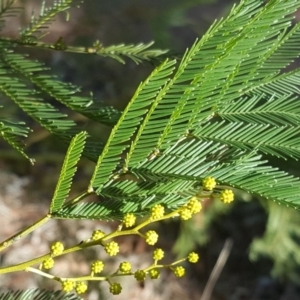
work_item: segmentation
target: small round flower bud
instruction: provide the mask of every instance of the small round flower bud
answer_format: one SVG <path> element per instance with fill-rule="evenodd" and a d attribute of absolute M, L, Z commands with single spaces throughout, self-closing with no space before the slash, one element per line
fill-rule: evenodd
<path fill-rule="evenodd" d="M 120 283 L 112 283 L 110 286 L 109 291 L 110 289 L 110 291 L 113 295 L 117 295 L 121 293 L 122 289 L 122 287 Z"/>
<path fill-rule="evenodd" d="M 105 233 L 103 231 L 99 230 L 94 230 L 96 231 L 93 231 L 91 239 L 94 241 L 101 239 L 104 235 L 105 237 Z"/>
<path fill-rule="evenodd" d="M 164 256 L 164 251 L 162 249 L 158 248 L 154 250 L 153 255 L 153 259 L 157 261 L 162 259 Z"/>
<path fill-rule="evenodd" d="M 191 263 L 197 263 L 199 259 L 199 255 L 197 253 L 193 252 L 191 252 L 188 256 L 188 261 Z"/>
<path fill-rule="evenodd" d="M 160 271 L 157 269 L 152 269 L 149 271 L 149 275 L 151 279 L 158 279 L 160 276 Z"/>
<path fill-rule="evenodd" d="M 178 266 L 174 268 L 173 271 L 175 275 L 175 276 L 179 278 L 184 276 L 185 275 L 185 271 L 184 267 L 180 266 Z"/>
<path fill-rule="evenodd" d="M 150 245 L 154 245 L 158 240 L 158 235 L 155 231 L 151 230 L 150 229 L 147 233 L 146 231 L 145 237 L 146 243 Z"/>
<path fill-rule="evenodd" d="M 207 177 L 203 179 L 202 184 L 203 188 L 206 190 L 210 191 L 214 189 L 216 185 L 216 182 L 214 178 L 212 177 Z"/>
<path fill-rule="evenodd" d="M 191 210 L 190 210 L 186 207 L 182 207 L 179 212 L 179 213 L 181 220 L 184 220 L 185 221 L 192 218 L 192 214 Z"/>
<path fill-rule="evenodd" d="M 154 206 L 151 209 L 151 218 L 155 220 L 155 219 L 159 219 L 163 217 L 164 215 L 164 207 L 162 205 L 158 204 Z"/>
<path fill-rule="evenodd" d="M 101 273 L 103 271 L 104 267 L 104 263 L 102 261 L 98 260 L 96 261 L 94 261 L 91 266 L 91 269 L 92 273 L 96 273 L 94 274 Z"/>
<path fill-rule="evenodd" d="M 232 191 L 233 190 L 230 190 L 226 189 L 222 191 L 220 195 L 220 200 L 224 203 L 231 203 L 234 199 L 234 195 Z"/>
<path fill-rule="evenodd" d="M 105 251 L 106 251 L 108 255 L 113 256 L 117 255 L 117 254 L 119 251 L 119 245 L 115 242 L 114 241 L 107 243 L 105 246 Z"/>
<path fill-rule="evenodd" d="M 122 274 L 127 274 L 131 272 L 131 264 L 128 262 L 122 262 L 119 267 L 120 272 L 124 273 Z"/>
<path fill-rule="evenodd" d="M 201 203 L 198 198 L 194 196 L 195 197 L 193 197 L 189 200 L 187 204 L 187 208 L 193 213 L 191 214 L 195 214 L 201 211 L 202 207 Z"/>
<path fill-rule="evenodd" d="M 52 244 L 50 250 L 52 251 L 50 251 L 52 255 L 56 256 L 62 254 L 64 250 L 64 245 L 60 242 L 56 242 Z"/>
<path fill-rule="evenodd" d="M 134 225 L 136 221 L 136 219 L 135 215 L 131 213 L 128 213 L 124 216 L 123 220 L 123 224 L 124 224 L 126 228 L 134 226 Z"/>
<path fill-rule="evenodd" d="M 82 294 L 86 292 L 87 288 L 87 284 L 84 282 L 78 282 L 75 287 L 75 290 L 77 294 Z"/>
<path fill-rule="evenodd" d="M 54 265 L 54 261 L 52 257 L 50 257 L 46 259 L 42 262 L 42 267 L 45 269 L 51 269 Z"/>
<path fill-rule="evenodd" d="M 134 274 L 135 279 L 138 281 L 144 281 L 146 277 L 146 275 L 145 271 L 141 270 L 137 270 Z"/>
<path fill-rule="evenodd" d="M 65 280 L 61 282 L 62 286 L 62 290 L 65 292 L 71 292 L 73 290 L 75 283 L 76 282 L 66 279 L 68 280 Z"/>

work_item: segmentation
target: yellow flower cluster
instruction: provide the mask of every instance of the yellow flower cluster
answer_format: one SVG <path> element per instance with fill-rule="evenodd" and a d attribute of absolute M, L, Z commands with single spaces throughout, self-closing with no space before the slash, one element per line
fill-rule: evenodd
<path fill-rule="evenodd" d="M 117 295 L 121 293 L 122 289 L 122 287 L 120 283 L 112 283 L 110 286 L 110 291 L 113 295 Z"/>
<path fill-rule="evenodd" d="M 137 270 L 134 274 L 135 279 L 138 281 L 144 281 L 146 277 L 146 272 L 142 270 Z"/>
<path fill-rule="evenodd" d="M 207 177 L 203 179 L 202 184 L 202 185 L 205 191 L 206 190 L 210 191 L 213 190 L 216 186 L 216 182 L 214 178 L 212 177 Z"/>
<path fill-rule="evenodd" d="M 92 273 L 96 273 L 94 274 L 101 273 L 103 271 L 104 267 L 104 263 L 102 261 L 98 260 L 96 261 L 94 261 L 91 266 L 91 269 Z"/>
<path fill-rule="evenodd" d="M 87 280 L 106 280 L 110 285 L 109 290 L 114 295 L 120 294 L 122 290 L 121 284 L 116 282 L 111 282 L 111 278 L 115 276 L 129 275 L 133 275 L 137 281 L 144 281 L 148 274 L 151 279 L 156 279 L 160 277 L 160 268 L 169 268 L 178 278 L 185 276 L 185 268 L 182 266 L 174 266 L 185 260 L 195 264 L 199 259 L 199 255 L 192 251 L 186 258 L 176 261 L 170 265 L 158 264 L 158 262 L 164 258 L 165 252 L 160 248 L 153 250 L 153 264 L 144 270 L 138 270 L 133 273 L 131 264 L 126 261 L 121 262 L 119 266 L 119 270 L 111 275 L 98 277 L 94 275 L 103 272 L 104 264 L 101 260 L 94 261 L 91 265 L 91 275 L 84 278 Z M 171 217 L 179 215 L 182 220 L 188 220 L 195 214 L 201 211 L 202 207 L 199 197 L 194 196 L 183 206 L 167 215 L 165 215 L 165 208 L 159 204 L 152 206 L 150 218 L 145 221 L 135 228 L 131 229 L 125 230 L 124 234 L 138 234 L 144 237 L 147 244 L 152 245 L 156 244 L 159 236 L 154 230 L 149 230 L 144 235 L 138 230 L 155 220 L 159 220 L 164 217 Z M 86 282 L 81 281 L 76 283 L 75 279 L 61 279 L 62 290 L 66 292 L 71 292 L 74 288 L 78 295 L 85 293 L 88 287 Z M 88 242 L 92 241 L 96 241 L 105 237 L 100 244 L 103 245 L 107 238 L 113 238 L 123 234 L 121 225 L 115 232 L 107 236 L 102 230 L 95 230 L 86 244 L 88 246 Z M 113 256 L 119 254 L 119 247 L 118 243 L 114 241 L 105 243 L 104 248 L 108 255 Z M 136 216 L 132 213 L 127 213 L 123 218 L 122 223 L 126 228 L 134 226 L 136 221 Z M 61 242 L 57 242 L 51 245 L 51 253 L 53 256 L 58 255 L 64 252 L 64 247 Z M 220 195 L 220 199 L 224 202 L 229 201 L 234 198 L 231 190 L 224 190 Z M 46 259 L 42 262 L 42 266 L 46 269 L 52 268 L 55 260 L 51 257 Z M 207 178 L 206 190 L 209 182 L 212 185 L 213 178 Z"/>
<path fill-rule="evenodd" d="M 53 256 L 56 256 L 62 254 L 64 250 L 64 245 L 60 242 L 56 242 L 52 244 L 50 248 L 50 251 Z"/>
<path fill-rule="evenodd" d="M 179 213 L 181 220 L 185 221 L 191 219 L 192 217 L 192 212 L 185 206 L 183 207 L 179 210 Z"/>
<path fill-rule="evenodd" d="M 158 269 L 152 269 L 149 271 L 149 275 L 151 279 L 158 279 L 160 277 L 160 273 Z"/>
<path fill-rule="evenodd" d="M 153 259 L 156 261 L 161 260 L 164 256 L 164 251 L 160 248 L 156 248 L 158 249 L 154 250 L 153 255 Z"/>
<path fill-rule="evenodd" d="M 146 231 L 145 238 L 146 242 L 148 245 L 152 245 L 156 244 L 156 243 L 158 240 L 158 235 L 155 231 L 151 230 L 147 232 Z"/>
<path fill-rule="evenodd" d="M 162 218 L 164 215 L 165 211 L 163 206 L 159 204 L 155 205 L 154 205 L 151 210 L 151 217 L 154 221 L 155 220 Z"/>
<path fill-rule="evenodd" d="M 61 282 L 62 286 L 62 290 L 65 292 L 67 292 L 67 293 L 72 291 L 75 285 L 75 282 L 71 280 L 67 279 L 68 280 L 65 280 Z"/>
<path fill-rule="evenodd" d="M 119 246 L 116 242 L 112 241 L 108 243 L 105 246 L 105 251 L 106 251 L 108 255 L 113 256 L 117 255 L 119 251 Z"/>
<path fill-rule="evenodd" d="M 127 213 L 124 217 L 123 219 L 123 223 L 125 226 L 125 227 L 129 228 L 127 227 L 131 227 L 135 224 L 136 220 L 136 216 L 135 215 L 131 213 Z"/>
<path fill-rule="evenodd" d="M 101 239 L 104 235 L 105 237 L 105 233 L 103 231 L 99 230 L 94 230 L 96 231 L 93 231 L 91 239 L 94 241 Z"/>
<path fill-rule="evenodd" d="M 185 221 L 191 219 L 193 214 L 195 214 L 201 211 L 202 207 L 201 203 L 197 197 L 195 196 L 193 196 L 187 203 L 187 204 L 180 208 L 178 212 L 181 219 Z"/>
<path fill-rule="evenodd" d="M 192 213 L 193 214 L 199 213 L 201 211 L 202 207 L 201 203 L 197 197 L 193 196 L 188 202 L 186 206 L 187 206 L 187 207 Z"/>
<path fill-rule="evenodd" d="M 197 253 L 193 252 L 191 252 L 188 256 L 188 261 L 191 263 L 197 263 L 199 259 L 199 255 Z"/>
<path fill-rule="evenodd" d="M 76 290 L 77 294 L 82 294 L 86 292 L 87 288 L 87 284 L 84 282 L 78 282 L 75 287 L 75 292 Z"/>
<path fill-rule="evenodd" d="M 50 257 L 46 259 L 42 262 L 42 267 L 45 269 L 51 269 L 54 265 L 54 261 L 52 257 Z"/>
<path fill-rule="evenodd" d="M 185 271 L 184 267 L 180 266 L 176 266 L 173 270 L 173 272 L 175 275 L 175 276 L 179 278 L 184 276 L 185 275 Z"/>
<path fill-rule="evenodd" d="M 131 268 L 132 268 L 130 263 L 128 262 L 122 262 L 119 267 L 120 272 L 124 274 L 127 274 L 131 272 Z"/>
<path fill-rule="evenodd" d="M 234 199 L 234 195 L 232 191 L 233 190 L 230 190 L 226 189 L 222 191 L 220 195 L 220 200 L 224 203 L 231 203 Z"/>

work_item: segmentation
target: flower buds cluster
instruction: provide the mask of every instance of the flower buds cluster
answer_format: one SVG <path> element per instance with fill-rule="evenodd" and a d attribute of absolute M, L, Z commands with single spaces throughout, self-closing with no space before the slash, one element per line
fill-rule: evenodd
<path fill-rule="evenodd" d="M 189 220 L 195 214 L 199 213 L 202 209 L 201 200 L 206 199 L 208 194 L 220 199 L 224 203 L 231 203 L 234 199 L 234 195 L 231 190 L 225 189 L 218 193 L 213 192 L 217 185 L 215 178 L 211 177 L 207 177 L 202 180 L 202 186 L 201 191 L 187 201 L 184 205 L 172 212 L 166 212 L 166 208 L 160 204 L 156 204 L 151 208 L 149 218 L 144 221 L 140 224 L 136 226 L 136 216 L 132 213 L 126 213 L 123 218 L 120 225 L 117 230 L 109 234 L 107 234 L 100 230 L 95 230 L 89 239 L 82 243 L 80 247 L 84 248 L 90 246 L 100 245 L 109 256 L 116 256 L 120 250 L 119 244 L 115 240 L 106 241 L 122 235 L 136 234 L 142 237 L 148 245 L 155 245 L 158 241 L 159 236 L 157 232 L 153 230 L 149 230 L 143 234 L 139 230 L 151 223 L 174 217 L 179 216 L 181 220 Z M 97 275 L 103 272 L 105 267 L 103 261 L 99 260 L 92 262 L 90 267 L 91 273 L 83 278 L 78 278 L 60 279 L 62 290 L 68 292 L 75 290 L 77 294 L 85 293 L 88 287 L 84 281 L 79 281 L 80 279 L 89 280 L 106 280 L 109 285 L 109 290 L 113 295 L 117 295 L 121 293 L 122 287 L 120 283 L 111 281 L 113 278 L 119 276 L 132 276 L 138 281 L 143 281 L 148 277 L 151 279 L 156 279 L 160 277 L 160 270 L 164 268 L 170 269 L 177 278 L 185 276 L 185 268 L 179 263 L 186 261 L 193 263 L 197 263 L 199 259 L 199 255 L 192 251 L 187 257 L 169 264 L 162 264 L 160 261 L 164 260 L 165 252 L 160 248 L 156 248 L 153 252 L 153 262 L 148 268 L 132 271 L 132 265 L 127 261 L 121 262 L 117 271 L 109 275 L 103 276 Z M 65 254 L 64 245 L 60 242 L 55 242 L 50 247 L 50 253 L 42 262 L 41 267 L 48 270 L 54 266 L 54 261 L 53 257 Z M 71 252 L 69 248 L 67 252 Z"/>

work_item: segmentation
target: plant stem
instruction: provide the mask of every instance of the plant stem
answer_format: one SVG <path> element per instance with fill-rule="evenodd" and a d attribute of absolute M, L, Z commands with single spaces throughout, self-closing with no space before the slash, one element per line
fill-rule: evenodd
<path fill-rule="evenodd" d="M 0 252 L 2 251 L 23 237 L 27 235 L 50 220 L 52 215 L 48 214 L 42 218 L 25 229 L 22 230 L 11 237 L 4 241 L 0 244 Z"/>

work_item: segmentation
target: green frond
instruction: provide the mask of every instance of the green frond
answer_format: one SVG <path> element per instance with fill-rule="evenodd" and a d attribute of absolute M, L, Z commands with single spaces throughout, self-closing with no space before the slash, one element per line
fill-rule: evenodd
<path fill-rule="evenodd" d="M 49 291 L 33 289 L 29 289 L 23 291 L 19 290 L 15 291 L 11 291 L 1 292 L 0 295 L 0 300 L 33 300 L 31 299 L 40 300 L 50 300 L 48 299 L 55 300 L 81 300 L 82 298 L 78 296 L 69 293 L 67 294 L 61 291 Z"/>
<path fill-rule="evenodd" d="M 60 174 L 51 202 L 50 209 L 50 214 L 60 209 L 64 203 L 69 194 L 71 188 L 72 180 L 74 176 L 77 169 L 77 164 L 80 158 L 83 151 L 87 134 L 86 132 L 82 132 L 73 137 L 64 160 L 64 162 Z"/>
<path fill-rule="evenodd" d="M 28 84 L 28 79 L 32 78 L 30 72 L 36 72 L 45 70 L 44 66 L 31 61 L 20 55 L 16 54 L 16 55 L 3 52 L 0 58 L 0 65 L 1 69 L 0 74 L 0 91 L 13 101 L 27 114 L 42 126 L 66 143 L 69 144 L 73 136 L 82 131 L 80 127 L 73 121 L 69 119 L 66 114 L 63 114 L 51 104 L 46 102 L 41 96 L 41 93 L 35 89 L 32 89 Z M 94 161 L 97 159 L 103 148 L 101 142 L 94 142 L 88 139 L 86 149 L 85 147 L 84 155 Z M 42 75 L 40 81 L 37 79 L 33 79 L 34 83 L 36 81 L 40 83 L 41 89 L 45 83 L 45 90 L 51 93 L 51 90 L 46 79 L 44 83 Z M 27 67 L 30 71 L 28 74 L 26 70 Z M 47 74 L 43 76 L 47 78 Z M 88 99 L 84 99 L 85 103 Z"/>
<path fill-rule="evenodd" d="M 298 97 L 288 96 L 278 96 L 278 98 L 273 95 L 269 99 L 263 94 L 258 95 L 252 95 L 252 97 L 243 97 L 238 99 L 227 106 L 218 110 L 217 115 L 231 122 L 242 122 L 256 124 L 270 124 L 276 126 L 299 126 L 300 122 L 300 107 Z"/>
<path fill-rule="evenodd" d="M 277 97 L 290 95 L 295 94 L 300 94 L 299 82 L 300 76 L 300 69 L 295 69 L 295 70 L 281 74 L 271 78 L 267 78 L 260 81 L 254 84 L 253 84 L 251 88 L 245 90 L 245 93 L 249 94 L 256 93 L 264 93 L 270 96 L 275 96 Z"/>
<path fill-rule="evenodd" d="M 15 123 L 1 118 L 0 121 L 0 136 L 15 149 L 27 159 L 29 160 L 31 164 L 34 164 L 34 160 L 28 157 L 26 153 L 24 151 L 24 145 L 20 137 L 27 137 L 28 134 L 30 130 L 25 124 L 26 123 L 22 122 Z"/>
<path fill-rule="evenodd" d="M 297 160 L 300 156 L 300 142 L 299 131 L 300 127 L 292 126 L 276 126 L 260 124 L 231 123 L 221 122 L 209 122 L 195 130 L 193 134 L 200 139 L 209 140 L 233 146 L 239 149 L 252 150 L 258 150 L 264 153 L 284 158 L 291 157 Z"/>
<path fill-rule="evenodd" d="M 133 44 L 128 45 L 122 44 L 105 47 L 98 42 L 96 42 L 93 47 L 87 48 L 88 53 L 94 53 L 100 56 L 112 58 L 124 64 L 125 62 L 124 58 L 128 58 L 132 60 L 137 64 L 138 64 L 144 61 L 151 61 L 168 52 L 168 50 L 149 49 L 155 42 L 150 42 L 146 44 L 141 43 L 136 45 L 131 45 Z"/>
<path fill-rule="evenodd" d="M 78 95 L 80 88 L 71 84 L 60 81 L 57 77 L 44 72 L 50 70 L 44 64 L 37 61 L 28 60 L 24 55 L 13 53 L 6 53 L 6 60 L 14 70 L 17 70 L 18 72 L 42 91 L 46 93 L 53 98 L 67 107 L 89 118 L 104 124 L 112 125 L 116 123 L 120 116 L 120 112 L 112 107 L 104 104 L 98 101 L 94 103 L 91 97 L 81 96 Z"/>
<path fill-rule="evenodd" d="M 163 204 L 165 207 L 170 209 L 175 208 L 185 203 L 187 199 L 179 195 L 170 195 L 158 197 L 153 195 L 146 197 L 132 197 L 124 201 L 114 199 L 116 198 L 103 200 L 98 203 L 80 203 L 73 206 L 65 207 L 58 211 L 53 213 L 52 217 L 56 218 L 69 219 L 81 219 L 104 220 L 121 220 L 124 215 L 129 212 L 133 213 L 137 216 L 143 216 L 148 213 L 155 202 L 155 204 L 159 203 Z"/>
<path fill-rule="evenodd" d="M 172 143 L 184 136 L 185 132 L 197 128 L 201 120 L 205 121 L 213 115 L 214 111 L 218 111 L 218 106 L 224 107 L 225 103 L 230 103 L 235 97 L 239 97 L 244 83 L 248 86 L 248 82 L 254 79 L 257 70 L 262 63 L 261 58 L 264 54 L 273 44 L 273 38 L 277 36 L 289 26 L 293 17 L 287 16 L 298 8 L 297 1 L 282 2 L 273 0 L 263 7 L 263 1 L 242 1 L 240 5 L 234 8 L 226 19 L 215 23 L 203 37 L 197 42 L 192 47 L 184 56 L 178 68 L 173 77 L 165 86 L 154 102 L 139 129 L 127 156 L 125 167 L 135 167 L 153 151 L 162 150 Z M 267 22 L 272 20 L 274 24 L 270 27 Z M 232 34 L 233 25 L 236 32 Z M 247 18 L 242 16 L 247 14 Z M 282 18 L 283 13 L 286 17 Z"/>
<path fill-rule="evenodd" d="M 165 62 L 155 69 L 145 82 L 140 85 L 124 111 L 118 122 L 113 129 L 102 153 L 99 158 L 92 178 L 90 184 L 90 186 L 96 187 L 99 191 L 104 183 L 112 176 L 112 172 L 114 171 L 120 160 L 120 156 L 125 149 L 128 148 L 129 142 L 148 110 L 150 105 L 153 105 L 156 95 L 160 94 L 162 87 L 168 79 L 173 70 L 173 67 L 176 61 L 170 61 L 166 60 Z"/>
<path fill-rule="evenodd" d="M 52 6 L 46 7 L 46 0 L 44 0 L 42 3 L 41 9 L 38 17 L 34 16 L 34 11 L 32 14 L 30 23 L 28 27 L 20 32 L 20 35 L 21 39 L 25 37 L 30 37 L 34 35 L 36 33 L 43 31 L 48 28 L 50 24 L 54 21 L 55 18 L 58 13 L 66 11 L 72 7 L 77 6 L 81 3 L 82 3 L 82 0 L 56 0 L 54 1 Z"/>
<path fill-rule="evenodd" d="M 247 155 L 236 161 L 223 166 L 217 170 L 212 170 L 210 175 L 216 178 L 219 184 L 231 186 L 248 192 L 276 202 L 297 208 L 300 204 L 300 178 L 294 177 L 283 171 L 281 171 L 276 168 L 266 165 L 267 161 L 263 161 L 261 156 L 256 155 L 254 151 L 252 154 Z"/>
<path fill-rule="evenodd" d="M 18 1 L 14 0 L 0 0 L 0 32 L 5 26 L 5 18 L 10 17 L 16 16 L 20 11 L 21 9 L 20 7 L 16 7 L 12 6 Z"/>

